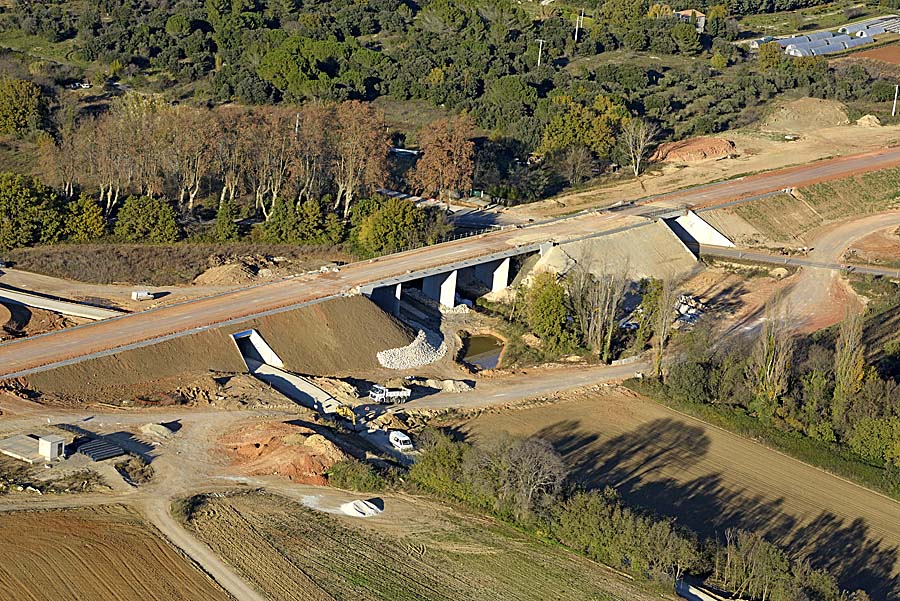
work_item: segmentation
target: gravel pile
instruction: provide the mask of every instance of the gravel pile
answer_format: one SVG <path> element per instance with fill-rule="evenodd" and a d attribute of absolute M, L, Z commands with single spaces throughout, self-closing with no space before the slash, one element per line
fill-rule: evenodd
<path fill-rule="evenodd" d="M 419 330 L 418 335 L 412 343 L 404 347 L 385 350 L 377 353 L 377 358 L 380 364 L 384 367 L 401 370 L 416 368 L 436 362 L 446 354 L 447 348 L 443 338 L 437 333 L 423 330 Z"/>

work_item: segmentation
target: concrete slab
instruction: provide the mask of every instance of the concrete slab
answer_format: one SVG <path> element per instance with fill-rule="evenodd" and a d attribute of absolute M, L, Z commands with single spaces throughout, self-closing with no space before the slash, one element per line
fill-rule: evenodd
<path fill-rule="evenodd" d="M 46 459 L 39 454 L 39 443 L 38 438 L 27 435 L 18 435 L 0 441 L 0 452 L 14 458 L 31 464 L 43 462 Z"/>

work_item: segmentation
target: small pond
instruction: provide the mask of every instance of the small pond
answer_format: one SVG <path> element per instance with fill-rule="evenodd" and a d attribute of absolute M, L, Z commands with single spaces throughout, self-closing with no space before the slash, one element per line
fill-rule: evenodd
<path fill-rule="evenodd" d="M 496 368 L 499 364 L 500 356 L 504 346 L 504 342 L 495 336 L 487 335 L 482 335 L 469 336 L 464 342 L 464 352 L 463 361 L 482 369 L 489 369 Z"/>

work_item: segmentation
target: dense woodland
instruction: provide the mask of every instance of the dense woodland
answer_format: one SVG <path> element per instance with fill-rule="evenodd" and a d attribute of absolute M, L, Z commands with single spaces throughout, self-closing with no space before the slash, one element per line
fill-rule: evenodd
<path fill-rule="evenodd" d="M 119 81 L 190 105 L 210 107 L 231 102 L 247 105 L 289 105 L 389 98 L 391 102 L 424 101 L 449 112 L 469 114 L 479 131 L 473 186 L 514 202 L 540 199 L 630 159 L 622 134 L 629 119 L 642 118 L 660 127 L 659 140 L 722 131 L 752 122 L 779 93 L 790 90 L 845 101 L 883 101 L 892 98 L 893 82 L 873 78 L 860 66 L 831 67 L 821 58 L 790 60 L 770 56 L 758 62 L 730 42 L 738 35 L 736 15 L 802 6 L 805 2 L 695 6 L 708 14 L 704 32 L 672 16 L 672 9 L 688 6 L 651 4 L 646 0 L 612 0 L 587 4 L 589 15 L 575 40 L 574 9 L 565 5 L 543 7 L 530 3 L 436 0 L 418 3 L 383 0 L 361 3 L 339 2 L 184 0 L 179 2 L 114 0 L 96 3 L 16 0 L 0 18 L 0 29 L 34 35 L 65 46 L 72 64 L 31 63 L 21 79 L 38 80 L 46 100 L 45 128 L 58 144 L 64 143 L 65 129 L 83 118 L 83 110 L 63 117 L 53 88 L 88 77 L 98 84 Z M 648 56 L 683 56 L 683 60 L 619 62 L 618 49 L 646 52 Z M 425 189 L 416 182 L 401 178 L 397 183 L 419 192 Z M 392 143 L 405 146 L 404 135 L 394 132 Z M 539 65 L 539 40 L 543 40 Z"/>

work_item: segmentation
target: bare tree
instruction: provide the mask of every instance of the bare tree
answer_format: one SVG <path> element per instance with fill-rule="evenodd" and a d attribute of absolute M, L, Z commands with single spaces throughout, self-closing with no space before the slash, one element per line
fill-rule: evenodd
<path fill-rule="evenodd" d="M 845 318 L 840 325 L 839 337 L 836 343 L 834 364 L 835 380 L 835 385 L 831 408 L 832 424 L 836 430 L 842 431 L 846 425 L 847 421 L 846 417 L 848 408 L 854 397 L 859 392 L 862 385 L 865 373 L 864 348 L 862 337 L 863 331 L 862 313 L 848 309 Z"/>
<path fill-rule="evenodd" d="M 585 343 L 599 355 L 604 362 L 610 362 L 612 353 L 612 341 L 616 326 L 616 320 L 625 292 L 628 280 L 625 272 L 608 272 L 604 269 L 595 275 L 591 258 L 586 252 L 566 275 L 567 292 L 572 305 L 575 319 Z"/>
<path fill-rule="evenodd" d="M 308 200 L 320 198 L 326 186 L 328 175 L 328 168 L 332 161 L 332 142 L 329 133 L 334 117 L 333 107 L 317 103 L 304 105 L 297 113 L 295 119 L 295 138 L 290 167 L 293 180 L 297 185 L 296 195 L 297 207 Z"/>
<path fill-rule="evenodd" d="M 752 350 L 747 368 L 747 379 L 754 394 L 753 409 L 763 419 L 771 418 L 775 413 L 782 398 L 786 392 L 789 380 L 791 361 L 793 350 L 793 341 L 784 319 L 774 311 L 774 302 L 768 305 L 760 334 Z"/>
<path fill-rule="evenodd" d="M 243 109 L 232 107 L 224 107 L 216 110 L 211 127 L 214 131 L 213 167 L 221 186 L 220 203 L 227 199 L 232 202 L 243 190 L 247 165 L 252 149 L 251 141 L 252 137 L 251 121 L 249 112 Z"/>
<path fill-rule="evenodd" d="M 659 127 L 655 124 L 640 118 L 632 118 L 623 125 L 620 139 L 628 154 L 635 177 L 639 177 L 643 167 L 643 162 L 646 157 L 652 143 L 659 133 Z"/>
<path fill-rule="evenodd" d="M 586 146 L 580 144 L 571 147 L 564 152 L 560 164 L 563 176 L 573 186 L 578 186 L 591 176 L 594 168 L 594 161 L 590 151 Z"/>
<path fill-rule="evenodd" d="M 211 127 L 211 116 L 209 112 L 185 106 L 181 106 L 172 111 L 166 124 L 168 131 L 167 139 L 166 168 L 174 181 L 178 196 L 178 206 L 189 213 L 193 212 L 194 204 L 204 177 L 210 172 L 215 146 L 215 128 Z"/>
<path fill-rule="evenodd" d="M 651 322 L 654 337 L 653 350 L 654 357 L 653 368 L 653 374 L 657 379 L 661 376 L 664 351 L 668 342 L 675 316 L 677 293 L 677 282 L 673 277 L 654 282 L 654 305 L 648 309 L 652 311 Z"/>
<path fill-rule="evenodd" d="M 529 438 L 510 448 L 507 461 L 508 469 L 505 490 L 515 501 L 520 515 L 527 515 L 532 512 L 543 498 L 558 495 L 566 476 L 567 470 L 561 457 L 547 440 L 536 438 Z"/>
<path fill-rule="evenodd" d="M 343 217 L 347 220 L 353 202 L 360 191 L 383 180 L 390 143 L 383 124 L 383 117 L 371 105 L 357 101 L 346 101 L 337 106 L 333 130 L 335 135 L 334 154 L 332 165 L 332 174 L 337 192 L 335 210 L 343 204 Z"/>

